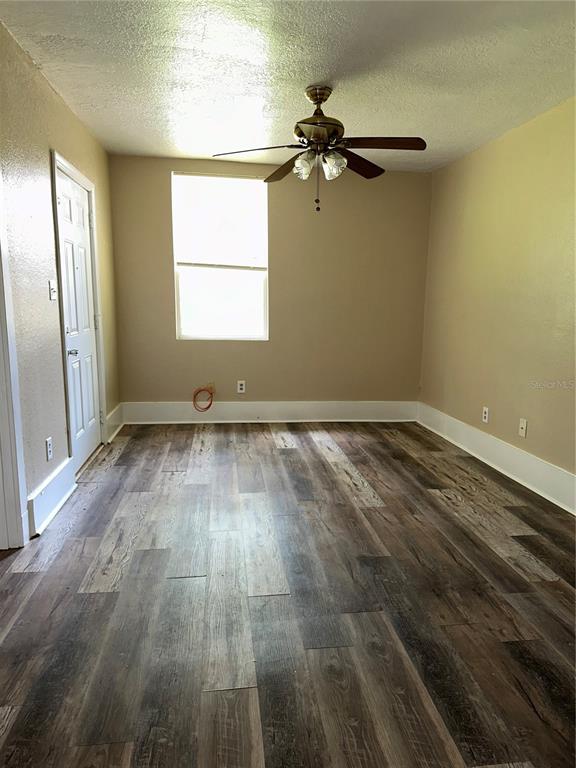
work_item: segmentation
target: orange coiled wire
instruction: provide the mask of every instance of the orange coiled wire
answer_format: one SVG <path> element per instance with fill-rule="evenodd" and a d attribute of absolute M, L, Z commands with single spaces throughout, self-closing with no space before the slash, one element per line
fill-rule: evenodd
<path fill-rule="evenodd" d="M 205 412 L 209 410 L 213 403 L 214 395 L 214 387 L 211 385 L 204 385 L 195 389 L 193 393 L 192 400 L 194 408 L 200 412 Z M 199 402 L 198 397 L 204 393 L 208 394 L 208 400 Z"/>

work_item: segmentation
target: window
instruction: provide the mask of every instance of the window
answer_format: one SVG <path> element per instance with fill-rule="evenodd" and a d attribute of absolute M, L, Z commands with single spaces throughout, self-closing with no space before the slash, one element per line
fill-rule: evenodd
<path fill-rule="evenodd" d="M 178 339 L 268 340 L 268 267 L 267 188 L 262 180 L 172 174 L 173 246 L 175 263 L 177 331 Z"/>

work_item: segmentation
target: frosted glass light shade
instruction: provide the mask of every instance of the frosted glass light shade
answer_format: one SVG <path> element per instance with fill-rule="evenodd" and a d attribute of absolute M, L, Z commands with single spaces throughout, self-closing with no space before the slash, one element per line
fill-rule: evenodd
<path fill-rule="evenodd" d="M 293 172 L 302 180 L 307 180 L 312 172 L 316 161 L 316 153 L 309 149 L 297 158 L 294 165 Z"/>
<path fill-rule="evenodd" d="M 322 156 L 322 166 L 326 180 L 332 180 L 340 176 L 347 165 L 347 159 L 336 151 L 334 150 L 327 150 Z"/>

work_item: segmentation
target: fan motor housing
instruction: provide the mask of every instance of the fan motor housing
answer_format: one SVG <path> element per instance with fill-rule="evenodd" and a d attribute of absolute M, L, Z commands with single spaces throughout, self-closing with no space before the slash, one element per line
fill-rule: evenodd
<path fill-rule="evenodd" d="M 316 150 L 320 151 L 327 146 L 334 146 L 344 136 L 344 126 L 338 119 L 324 115 L 321 106 L 329 97 L 332 92 L 332 87 L 325 85 L 312 85 L 307 87 L 305 92 L 308 100 L 316 106 L 313 116 L 298 121 L 294 128 L 294 138 L 304 145 L 315 145 Z"/>
<path fill-rule="evenodd" d="M 312 117 L 306 118 L 297 122 L 294 128 L 294 135 L 295 139 L 301 142 L 305 141 L 314 144 L 329 145 L 333 145 L 339 141 L 344 135 L 344 126 L 338 119 L 324 115 L 319 108 Z"/>

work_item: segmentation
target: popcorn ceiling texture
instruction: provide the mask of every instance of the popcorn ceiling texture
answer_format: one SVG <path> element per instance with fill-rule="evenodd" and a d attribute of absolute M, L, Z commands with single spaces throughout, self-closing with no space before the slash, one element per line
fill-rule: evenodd
<path fill-rule="evenodd" d="M 568 98 L 573 93 L 574 4 L 566 2 L 280 2 L 200 0 L 195 2 L 0 2 L 0 17 L 71 107 L 107 149 L 115 153 L 206 158 L 217 152 L 291 141 L 293 123 L 312 112 L 302 92 L 310 83 L 327 83 L 336 88 L 325 110 L 343 120 L 348 135 L 422 135 L 430 144 L 426 153 L 366 152 L 366 156 L 390 169 L 426 170 L 444 165 Z M 240 157 L 241 162 L 281 163 L 288 157 L 289 149 Z"/>

